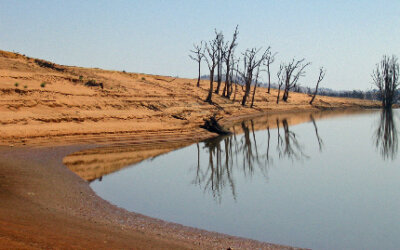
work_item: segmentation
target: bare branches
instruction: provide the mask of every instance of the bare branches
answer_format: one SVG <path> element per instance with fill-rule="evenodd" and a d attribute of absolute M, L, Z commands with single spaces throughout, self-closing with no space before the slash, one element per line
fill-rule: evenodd
<path fill-rule="evenodd" d="M 233 56 L 235 47 L 236 49 L 237 44 L 236 42 L 238 34 L 239 34 L 238 30 L 238 26 L 236 26 L 231 43 L 227 42 L 226 45 L 227 47 L 224 52 L 223 55 L 226 67 L 225 85 L 224 90 L 222 95 L 228 98 L 229 99 L 232 93 L 232 83 L 230 79 L 229 75 L 234 67 L 234 63 Z"/>
<path fill-rule="evenodd" d="M 202 59 L 204 56 L 203 42 L 200 42 L 200 45 L 196 45 L 196 44 L 193 45 L 194 49 L 189 51 L 194 54 L 194 56 L 190 55 L 189 56 L 191 59 L 197 62 L 198 62 L 198 74 L 197 87 L 200 87 L 200 83 L 201 69 L 201 63 Z"/>
<path fill-rule="evenodd" d="M 253 92 L 252 99 L 250 107 L 252 108 L 254 104 L 255 95 L 257 86 L 258 85 L 258 81 L 260 70 L 260 64 L 257 68 L 255 79 L 254 83 L 254 87 Z"/>
<path fill-rule="evenodd" d="M 282 86 L 283 86 L 284 81 L 283 72 L 284 66 L 285 65 L 281 64 L 279 69 L 277 73 L 278 83 L 278 92 L 277 99 L 276 103 L 279 104 L 280 92 Z"/>
<path fill-rule="evenodd" d="M 397 57 L 393 55 L 391 58 L 387 56 L 383 56 L 383 58 L 380 63 L 376 65 L 376 69 L 373 72 L 372 76 L 374 84 L 378 87 L 380 97 L 382 101 L 382 106 L 386 109 L 390 109 L 395 101 L 397 97 L 396 95 L 397 89 L 399 85 L 399 65 L 397 61 Z"/>
<path fill-rule="evenodd" d="M 222 69 L 224 57 L 225 52 L 227 48 L 224 42 L 224 37 L 222 31 L 221 32 L 217 32 L 215 29 L 215 31 L 216 39 L 215 37 L 217 48 L 217 87 L 215 91 L 216 94 L 219 94 L 219 90 L 221 85 L 222 79 Z"/>
<path fill-rule="evenodd" d="M 326 72 L 323 67 L 321 67 L 319 72 L 319 76 L 313 96 L 309 103 L 310 103 L 311 106 L 317 94 L 318 89 L 320 82 L 324 79 Z"/>
<path fill-rule="evenodd" d="M 305 59 L 303 57 L 303 59 L 296 61 L 294 59 L 289 63 L 286 65 L 283 64 L 283 76 L 285 85 L 285 89 L 284 94 L 282 98 L 283 101 L 287 101 L 287 100 L 289 96 L 289 91 L 297 86 L 298 81 L 301 77 L 305 75 L 305 68 L 311 64 L 310 62 L 306 63 L 304 63 Z"/>
<path fill-rule="evenodd" d="M 259 57 L 257 56 L 261 49 L 254 48 L 250 49 L 247 49 L 243 55 L 243 70 L 238 72 L 243 81 L 245 85 L 245 92 L 242 101 L 242 105 L 245 106 L 250 90 L 251 84 L 253 80 L 253 76 L 254 70 L 260 66 L 264 61 L 270 49 L 270 47 L 268 47 L 263 54 Z"/>
<path fill-rule="evenodd" d="M 277 53 L 272 54 L 272 53 L 270 50 L 266 56 L 265 65 L 267 66 L 268 82 L 268 89 L 267 93 L 270 93 L 271 78 L 270 73 L 270 65 L 275 61 L 275 57 Z"/>
<path fill-rule="evenodd" d="M 217 65 L 217 59 L 218 45 L 219 35 L 221 34 L 216 33 L 216 37 L 212 40 L 205 44 L 205 48 L 207 52 L 208 56 L 209 57 L 206 56 L 204 57 L 210 72 L 210 86 L 208 95 L 205 101 L 209 103 L 212 103 L 212 96 L 213 88 L 214 74 L 215 68 Z"/>

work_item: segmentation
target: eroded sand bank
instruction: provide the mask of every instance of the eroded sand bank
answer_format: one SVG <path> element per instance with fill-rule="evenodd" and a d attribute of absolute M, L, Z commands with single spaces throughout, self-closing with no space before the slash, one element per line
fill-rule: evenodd
<path fill-rule="evenodd" d="M 353 99 L 318 97 L 312 107 L 308 104 L 309 96 L 292 92 L 288 103 L 275 104 L 276 90 L 267 95 L 265 88 L 258 88 L 254 108 L 242 107 L 239 103 L 241 91 L 237 94 L 236 103 L 215 94 L 213 106 L 203 102 L 207 94 L 208 81 L 202 81 L 200 89 L 195 86 L 195 80 L 82 68 L 48 64 L 13 53 L 0 51 L 0 122 L 1 126 L 0 147 L 0 194 L 2 201 L 0 207 L 0 245 L 4 248 L 137 248 L 173 249 L 186 248 L 284 248 L 276 245 L 237 238 L 186 227 L 150 218 L 120 209 L 96 196 L 85 181 L 62 164 L 63 158 L 65 164 L 72 163 L 78 165 L 74 158 L 83 152 L 96 152 L 95 146 L 104 145 L 103 150 L 119 148 L 122 154 L 123 148 L 136 152 L 138 147 L 151 149 L 128 158 L 123 156 L 117 161 L 111 157 L 108 162 L 116 163 L 120 167 L 215 135 L 199 128 L 204 118 L 214 114 L 226 125 L 232 125 L 237 121 L 252 115 L 321 110 L 373 108 L 378 107 L 378 103 Z M 84 86 L 88 79 L 103 83 L 104 88 Z"/>

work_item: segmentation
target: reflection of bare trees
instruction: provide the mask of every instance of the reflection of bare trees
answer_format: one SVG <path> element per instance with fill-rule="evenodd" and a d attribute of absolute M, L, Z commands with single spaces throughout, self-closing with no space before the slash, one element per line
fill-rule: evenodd
<path fill-rule="evenodd" d="M 220 202 L 222 198 L 222 193 L 228 186 L 235 200 L 236 198 L 235 182 L 233 175 L 234 172 L 239 172 L 248 178 L 261 173 L 267 180 L 269 167 L 272 162 L 270 143 L 271 138 L 270 127 L 270 123 L 268 123 L 266 130 L 267 137 L 263 144 L 257 143 L 257 139 L 260 139 L 260 135 L 256 135 L 253 121 L 242 121 L 239 127 L 232 127 L 234 134 L 227 136 L 222 136 L 210 139 L 204 142 L 204 148 L 208 154 L 208 158 L 207 163 L 200 165 L 200 148 L 197 144 L 198 156 L 196 175 L 193 183 L 202 187 L 205 192 L 211 192 L 215 199 Z M 277 139 L 278 143 L 277 150 L 279 157 L 299 160 L 306 157 L 295 133 L 289 129 L 289 124 L 286 118 L 282 120 L 277 119 L 276 122 L 278 134 Z M 317 127 L 314 119 L 311 115 L 320 149 L 322 146 L 322 140 L 319 136 Z M 242 135 L 237 135 L 237 129 L 243 131 Z M 283 128 L 283 133 L 281 136 L 282 126 Z M 260 150 L 262 144 L 264 149 Z"/>
<path fill-rule="evenodd" d="M 396 157 L 398 149 L 398 134 L 395 123 L 392 110 L 390 109 L 383 109 L 381 113 L 379 125 L 375 132 L 374 136 L 375 146 L 380 152 L 382 156 L 385 160 L 388 159 L 394 160 Z"/>
<path fill-rule="evenodd" d="M 296 137 L 295 133 L 289 129 L 289 127 L 287 119 L 283 119 L 282 121 L 282 125 L 284 130 L 284 135 L 283 140 L 280 134 L 280 124 L 279 119 L 277 119 L 278 143 L 277 147 L 279 155 L 279 157 L 284 157 L 294 160 L 292 159 L 296 159 L 298 160 L 306 156 L 303 152 L 302 148 Z"/>
<path fill-rule="evenodd" d="M 208 165 L 205 170 L 201 167 L 199 159 L 198 162 L 197 169 L 194 184 L 199 185 L 204 185 L 202 189 L 211 191 L 214 197 L 219 201 L 221 200 L 222 191 L 226 185 L 229 185 L 231 191 L 234 198 L 236 197 L 235 190 L 234 182 L 232 176 L 232 170 L 233 166 L 232 157 L 232 144 L 233 136 L 221 136 L 214 138 L 210 139 L 204 142 L 204 146 L 208 151 L 209 156 Z M 200 154 L 198 150 L 198 158 L 200 158 Z"/>
<path fill-rule="evenodd" d="M 322 151 L 323 144 L 323 140 L 320 137 L 318 132 L 318 128 L 316 124 L 315 120 L 312 114 L 310 114 L 310 119 L 312 122 L 314 127 L 315 133 L 318 143 L 320 152 Z"/>

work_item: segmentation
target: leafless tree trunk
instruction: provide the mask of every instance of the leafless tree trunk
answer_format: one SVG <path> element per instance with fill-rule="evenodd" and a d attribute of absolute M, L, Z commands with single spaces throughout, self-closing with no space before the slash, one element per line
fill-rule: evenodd
<path fill-rule="evenodd" d="M 235 102 L 237 94 L 238 88 L 238 81 L 239 77 L 238 79 L 239 75 L 238 77 L 239 67 L 239 63 L 240 59 L 238 59 L 236 66 L 235 86 L 235 90 L 233 100 L 233 102 Z"/>
<path fill-rule="evenodd" d="M 204 58 L 208 66 L 210 73 L 210 83 L 209 92 L 207 97 L 205 101 L 211 104 L 212 102 L 213 85 L 215 68 L 217 64 L 217 55 L 218 47 L 217 43 L 220 38 L 219 39 L 220 34 L 216 32 L 216 36 L 213 40 L 209 41 L 209 44 L 206 43 L 205 46 L 206 52 L 207 50 L 208 58 L 206 55 Z"/>
<path fill-rule="evenodd" d="M 216 35 L 217 53 L 217 86 L 215 92 L 217 94 L 219 94 L 219 92 L 222 80 L 222 68 L 225 50 L 226 49 L 224 45 L 224 37 L 222 32 L 219 32 L 215 31 Z"/>
<path fill-rule="evenodd" d="M 302 64 L 306 60 L 304 59 L 295 62 L 294 58 L 291 62 L 286 65 L 283 65 L 283 77 L 285 85 L 284 93 L 282 99 L 282 100 L 286 102 L 287 101 L 289 96 L 289 91 L 294 88 L 295 88 L 298 82 L 299 78 L 305 75 L 305 71 L 304 71 L 307 66 L 311 64 L 312 63 L 308 63 Z"/>
<path fill-rule="evenodd" d="M 250 107 L 252 108 L 254 104 L 255 95 L 257 86 L 258 84 L 258 80 L 260 68 L 260 66 L 258 66 L 257 69 L 256 75 L 254 83 L 254 86 L 252 98 L 251 105 Z"/>
<path fill-rule="evenodd" d="M 270 65 L 275 61 L 275 57 L 277 53 L 275 53 L 272 55 L 271 51 L 269 51 L 266 57 L 265 65 L 267 66 L 268 85 L 268 90 L 267 92 L 269 95 L 270 91 L 271 80 L 270 71 Z"/>
<path fill-rule="evenodd" d="M 245 85 L 245 92 L 242 101 L 242 105 L 245 106 L 248 97 L 250 92 L 251 84 L 253 80 L 253 78 L 254 70 L 265 60 L 267 52 L 269 51 L 269 48 L 262 54 L 260 58 L 257 58 L 257 55 L 260 50 L 261 49 L 252 48 L 254 49 L 247 49 L 245 53 L 243 54 L 244 58 L 243 60 L 244 64 L 243 71 L 239 72 L 240 75 Z"/>
<path fill-rule="evenodd" d="M 276 103 L 279 104 L 280 94 L 281 88 L 283 84 L 284 80 L 283 82 L 284 79 L 282 73 L 283 75 L 283 66 L 284 68 L 283 64 L 281 64 L 279 69 L 277 73 L 278 83 L 278 90 L 277 99 Z"/>
<path fill-rule="evenodd" d="M 322 66 L 320 69 L 318 81 L 317 81 L 315 90 L 313 95 L 312 98 L 309 103 L 310 103 L 311 106 L 317 94 L 319 85 L 321 81 L 322 81 L 325 76 L 326 72 L 323 68 Z"/>
<path fill-rule="evenodd" d="M 234 50 L 237 45 L 236 40 L 237 40 L 238 32 L 238 26 L 236 26 L 235 32 L 234 32 L 232 40 L 226 50 L 224 54 L 224 59 L 226 66 L 225 86 L 224 88 L 223 95 L 225 97 L 230 98 L 232 90 L 230 78 L 229 76 L 231 72 L 231 66 L 233 66 L 232 62 L 231 64 L 231 59 L 233 62 L 233 56 Z"/>
<path fill-rule="evenodd" d="M 200 83 L 201 69 L 201 61 L 204 56 L 203 47 L 203 42 L 201 42 L 200 45 L 195 45 L 194 43 L 194 49 L 189 51 L 191 52 L 195 55 L 194 56 L 190 55 L 189 56 L 191 59 L 197 62 L 198 62 L 198 74 L 197 87 L 200 87 Z"/>
<path fill-rule="evenodd" d="M 373 72 L 372 76 L 374 83 L 378 88 L 380 97 L 382 101 L 382 105 L 384 109 L 391 109 L 392 105 L 397 101 L 397 91 L 399 84 L 399 65 L 397 61 L 397 57 L 393 55 L 391 58 L 387 56 L 383 56 L 383 58 L 380 63 L 376 65 L 376 69 Z"/>

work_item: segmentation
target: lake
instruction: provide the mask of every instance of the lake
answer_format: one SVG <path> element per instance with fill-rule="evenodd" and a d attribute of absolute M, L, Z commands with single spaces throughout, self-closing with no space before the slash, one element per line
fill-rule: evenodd
<path fill-rule="evenodd" d="M 91 182 L 91 186 L 98 195 L 118 206 L 153 217 L 194 227 L 273 243 L 317 249 L 397 249 L 400 245 L 400 163 L 397 155 L 398 147 L 398 109 L 392 112 L 372 111 L 362 113 L 324 116 L 323 112 L 303 115 L 298 119 L 294 116 L 268 116 L 236 123 L 231 129 L 234 135 L 215 138 L 146 160 Z"/>

